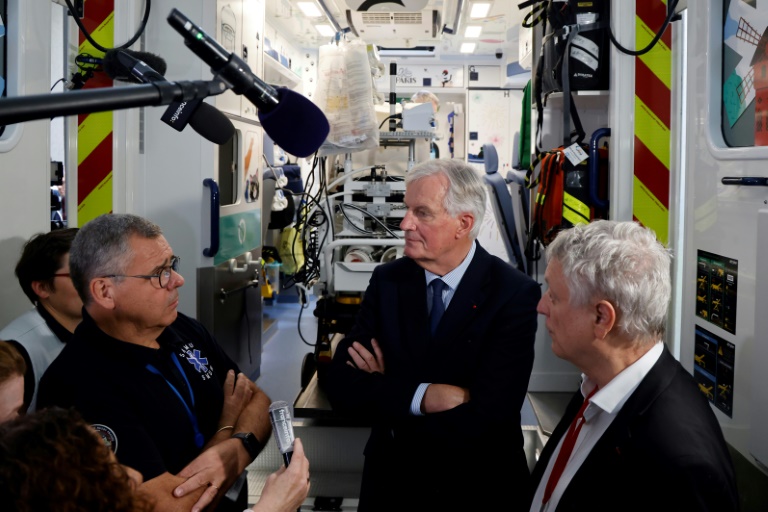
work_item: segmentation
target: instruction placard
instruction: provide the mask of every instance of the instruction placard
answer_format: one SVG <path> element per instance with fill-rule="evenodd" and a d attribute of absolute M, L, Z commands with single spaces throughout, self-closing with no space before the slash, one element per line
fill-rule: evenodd
<path fill-rule="evenodd" d="M 697 264 L 695 308 L 697 316 L 714 324 L 733 334 L 736 334 L 736 312 L 738 273 L 738 260 L 699 250 L 697 254 Z"/>
<path fill-rule="evenodd" d="M 729 416 L 733 418 L 733 394 L 735 355 L 735 345 L 696 325 L 695 334 L 694 369 L 693 375 L 701 392 L 719 409 Z"/>

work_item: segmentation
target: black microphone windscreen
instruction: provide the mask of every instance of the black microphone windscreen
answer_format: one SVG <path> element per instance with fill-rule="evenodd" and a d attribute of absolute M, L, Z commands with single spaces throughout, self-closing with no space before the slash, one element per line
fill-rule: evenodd
<path fill-rule="evenodd" d="M 287 88 L 279 87 L 278 92 L 278 105 L 268 112 L 259 111 L 258 117 L 265 131 L 275 143 L 288 153 L 298 157 L 308 157 L 318 150 L 326 139 L 330 129 L 328 121 L 322 110 L 309 99 L 298 93 Z"/>
<path fill-rule="evenodd" d="M 122 49 L 113 49 L 107 51 L 102 60 L 102 69 L 110 78 L 125 81 L 136 83 L 144 83 L 144 81 L 132 75 L 130 68 L 128 68 L 119 60 L 119 51 L 141 61 L 161 75 L 164 75 L 167 69 L 167 64 L 162 58 L 155 54 L 148 52 L 144 52 Z"/>
<path fill-rule="evenodd" d="M 189 120 L 189 125 L 199 134 L 208 140 L 216 144 L 221 145 L 229 141 L 235 133 L 235 127 L 229 118 L 220 111 L 208 103 L 201 102 L 192 115 Z"/>

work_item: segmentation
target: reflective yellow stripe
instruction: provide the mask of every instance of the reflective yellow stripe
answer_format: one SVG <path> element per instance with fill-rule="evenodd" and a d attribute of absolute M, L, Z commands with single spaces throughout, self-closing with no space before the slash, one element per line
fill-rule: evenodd
<path fill-rule="evenodd" d="M 635 113 L 636 117 L 635 126 L 635 132 L 637 136 L 659 160 L 668 170 L 670 166 L 670 131 L 646 105 L 640 100 L 639 96 L 635 95 Z"/>
<path fill-rule="evenodd" d="M 82 226 L 87 222 L 105 213 L 109 213 L 112 209 L 112 172 L 110 172 L 104 180 L 79 203 L 78 208 L 78 224 Z"/>
<path fill-rule="evenodd" d="M 663 38 L 659 38 L 657 43 L 652 50 L 642 55 L 637 57 L 649 67 L 654 73 L 667 87 L 671 89 L 671 49 L 664 44 Z M 645 48 L 652 41 L 656 31 L 649 28 L 640 17 L 636 17 L 636 48 Z"/>
<path fill-rule="evenodd" d="M 111 47 L 114 40 L 114 10 L 91 32 L 91 38 L 101 44 L 102 46 Z M 100 57 L 104 53 L 94 47 L 87 38 L 78 47 L 79 53 L 86 53 L 95 57 Z"/>
<path fill-rule="evenodd" d="M 78 165 L 82 164 L 83 162 L 104 139 L 112 132 L 113 116 L 113 112 L 109 111 L 105 112 L 93 113 L 87 116 L 78 127 Z"/>
<path fill-rule="evenodd" d="M 590 209 L 586 204 L 567 192 L 564 192 L 563 209 L 563 218 L 570 222 L 572 225 L 581 224 L 586 224 L 590 222 Z"/>
<path fill-rule="evenodd" d="M 637 177 L 634 177 L 633 198 L 634 202 L 633 207 L 633 214 L 643 225 L 651 229 L 655 232 L 658 239 L 664 243 L 668 240 L 668 233 L 669 229 L 668 222 L 668 210 L 645 186 Z"/>
<path fill-rule="evenodd" d="M 78 190 L 78 212 L 78 224 L 81 226 L 90 220 L 102 214 L 111 212 L 113 208 L 112 187 L 112 179 L 113 153 L 111 147 L 105 162 L 89 162 L 89 164 L 98 165 L 101 169 L 110 168 L 109 172 L 93 190 Z M 93 113 L 85 117 L 78 125 L 77 144 L 77 152 L 78 172 L 89 172 L 80 169 L 81 164 L 96 150 L 113 131 L 113 112 L 107 112 Z M 114 11 L 110 11 L 96 28 L 91 31 L 91 38 L 106 47 L 112 47 L 114 39 Z M 97 49 L 85 38 L 78 48 L 79 53 L 83 53 L 96 57 L 102 56 L 103 52 Z M 101 4 L 102 9 L 113 9 L 113 3 L 109 5 Z M 97 16 L 101 16 L 102 10 L 97 8 Z"/>

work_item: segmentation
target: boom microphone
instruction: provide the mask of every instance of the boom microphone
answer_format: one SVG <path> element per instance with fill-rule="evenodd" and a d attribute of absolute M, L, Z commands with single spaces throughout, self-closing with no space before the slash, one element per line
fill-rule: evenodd
<path fill-rule="evenodd" d="M 214 107 L 200 99 L 196 99 L 184 102 L 174 102 L 170 104 L 161 118 L 164 122 L 178 131 L 182 131 L 188 123 L 199 134 L 211 142 L 221 145 L 230 140 L 234 134 L 235 128 L 231 121 L 222 113 Z M 147 83 L 167 80 L 163 76 L 167 67 L 165 61 L 160 57 L 151 53 L 120 49 L 106 51 L 102 61 L 102 67 L 105 73 L 113 79 L 137 83 Z"/>
<path fill-rule="evenodd" d="M 154 81 L 165 81 L 164 74 L 167 68 L 166 62 L 160 57 L 152 53 L 121 49 L 113 49 L 107 51 L 101 61 L 103 70 L 110 78 L 123 81 L 135 83 L 148 83 Z"/>
<path fill-rule="evenodd" d="M 275 438 L 278 448 L 283 457 L 286 467 L 289 465 L 293 451 L 294 434 L 293 430 L 291 409 L 288 403 L 281 401 L 276 401 L 271 404 L 269 408 L 269 412 Z"/>
<path fill-rule="evenodd" d="M 313 154 L 324 142 L 330 130 L 328 121 L 322 110 L 307 98 L 287 88 L 276 88 L 267 84 L 253 74 L 245 61 L 235 54 L 229 52 L 176 9 L 172 9 L 168 17 L 168 23 L 184 37 L 186 46 L 211 67 L 211 71 L 229 85 L 234 92 L 244 96 L 259 109 L 258 117 L 266 133 L 283 149 L 288 153 L 300 157 L 307 157 Z"/>

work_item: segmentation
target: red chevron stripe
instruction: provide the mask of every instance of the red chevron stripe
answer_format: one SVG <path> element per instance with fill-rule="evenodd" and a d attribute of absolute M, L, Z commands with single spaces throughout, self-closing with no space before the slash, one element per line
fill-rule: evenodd
<path fill-rule="evenodd" d="M 636 90 L 636 94 L 650 109 L 661 121 L 668 128 L 670 127 L 671 109 L 671 94 L 669 89 L 639 57 L 635 59 L 636 67 L 635 71 L 636 75 L 635 81 L 638 86 Z"/>
<path fill-rule="evenodd" d="M 84 17 L 81 21 L 89 34 L 92 34 L 114 10 L 114 0 L 101 0 L 99 1 L 90 1 L 85 4 L 84 13 Z M 83 44 L 86 40 L 81 30 L 79 33 L 79 44 Z M 107 44 L 94 38 L 101 46 L 112 47 L 111 43 Z"/>
<path fill-rule="evenodd" d="M 78 168 L 78 197 L 82 200 L 100 184 L 112 171 L 112 147 L 113 135 L 111 131 L 85 159 Z"/>
<path fill-rule="evenodd" d="M 667 5 L 660 1 L 656 1 L 643 0 L 635 2 L 636 14 L 655 34 L 662 26 L 667 14 Z M 671 48 L 671 37 L 670 23 L 661 38 L 661 39 L 668 48 Z"/>
<path fill-rule="evenodd" d="M 636 135 L 633 140 L 635 145 L 634 152 L 635 169 L 634 174 L 667 209 L 669 206 L 669 183 L 670 172 L 664 165 L 643 143 Z"/>

